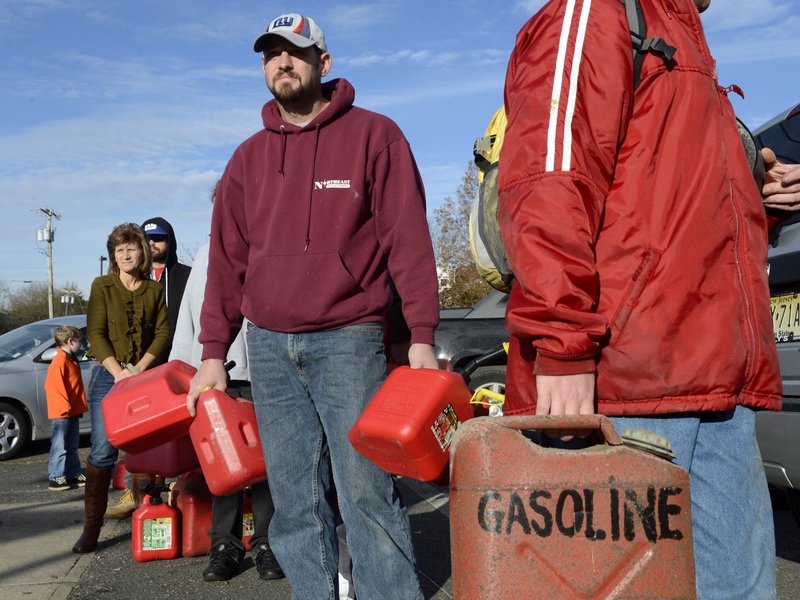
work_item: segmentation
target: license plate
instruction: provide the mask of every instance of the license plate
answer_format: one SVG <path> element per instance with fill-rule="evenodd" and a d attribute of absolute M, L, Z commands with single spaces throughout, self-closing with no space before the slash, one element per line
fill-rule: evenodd
<path fill-rule="evenodd" d="M 771 309 L 774 335 L 776 343 L 791 342 L 796 340 L 800 341 L 800 293 L 790 293 L 788 294 L 776 295 L 771 297 Z"/>

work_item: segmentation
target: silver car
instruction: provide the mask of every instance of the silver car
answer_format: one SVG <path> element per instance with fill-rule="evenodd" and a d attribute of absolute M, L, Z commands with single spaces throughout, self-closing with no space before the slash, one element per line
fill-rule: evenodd
<path fill-rule="evenodd" d="M 85 388 L 88 384 L 92 367 L 98 363 L 86 356 L 87 345 L 86 334 L 86 317 L 81 315 L 55 318 L 31 323 L 0 336 L 0 461 L 10 459 L 18 455 L 30 440 L 49 439 L 52 434 L 51 422 L 48 418 L 47 405 L 44 384 L 48 368 L 57 351 L 53 333 L 60 325 L 72 325 L 82 331 L 81 347 L 78 354 Z M 88 433 L 92 425 L 87 412 L 81 420 L 80 433 Z"/>
<path fill-rule="evenodd" d="M 789 503 L 796 517 L 800 522 L 800 214 L 796 214 L 785 222 L 779 230 L 772 233 L 768 253 L 768 270 L 774 331 L 778 352 L 783 389 L 783 406 L 780 412 L 762 411 L 757 414 L 756 424 L 758 440 L 768 481 L 773 485 L 786 489 Z M 800 163 L 800 103 L 784 112 L 753 132 L 759 146 L 772 148 L 780 160 L 787 163 Z"/>

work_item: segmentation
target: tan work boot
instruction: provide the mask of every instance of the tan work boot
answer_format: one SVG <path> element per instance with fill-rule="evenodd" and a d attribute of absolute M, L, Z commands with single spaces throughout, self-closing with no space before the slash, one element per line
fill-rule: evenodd
<path fill-rule="evenodd" d="M 131 490 L 126 489 L 116 506 L 109 507 L 105 513 L 105 518 L 112 519 L 123 519 L 128 517 L 135 511 L 135 500 L 134 495 Z"/>

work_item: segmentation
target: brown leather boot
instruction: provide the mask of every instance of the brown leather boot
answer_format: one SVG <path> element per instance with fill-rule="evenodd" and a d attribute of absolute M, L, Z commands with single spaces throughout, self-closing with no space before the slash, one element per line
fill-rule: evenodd
<path fill-rule="evenodd" d="M 142 482 L 146 482 L 150 485 L 154 484 L 156 480 L 156 476 L 152 474 L 133 473 L 133 490 L 135 501 L 135 509 L 138 509 L 141 505 L 145 495 L 145 492 L 139 489 Z"/>
<path fill-rule="evenodd" d="M 87 463 L 86 468 L 86 479 L 84 504 L 86 517 L 83 531 L 79 539 L 73 547 L 73 552 L 80 553 L 88 553 L 95 549 L 104 520 L 104 514 L 106 510 L 108 501 L 108 491 L 113 471 L 96 469 Z"/>

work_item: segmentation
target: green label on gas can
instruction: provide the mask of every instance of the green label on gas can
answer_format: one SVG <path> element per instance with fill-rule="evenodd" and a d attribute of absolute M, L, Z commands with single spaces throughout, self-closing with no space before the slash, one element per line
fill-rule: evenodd
<path fill-rule="evenodd" d="M 170 517 L 146 519 L 142 522 L 142 550 L 149 551 L 171 549 L 173 544 L 172 534 L 173 526 L 172 527 L 173 519 Z"/>

